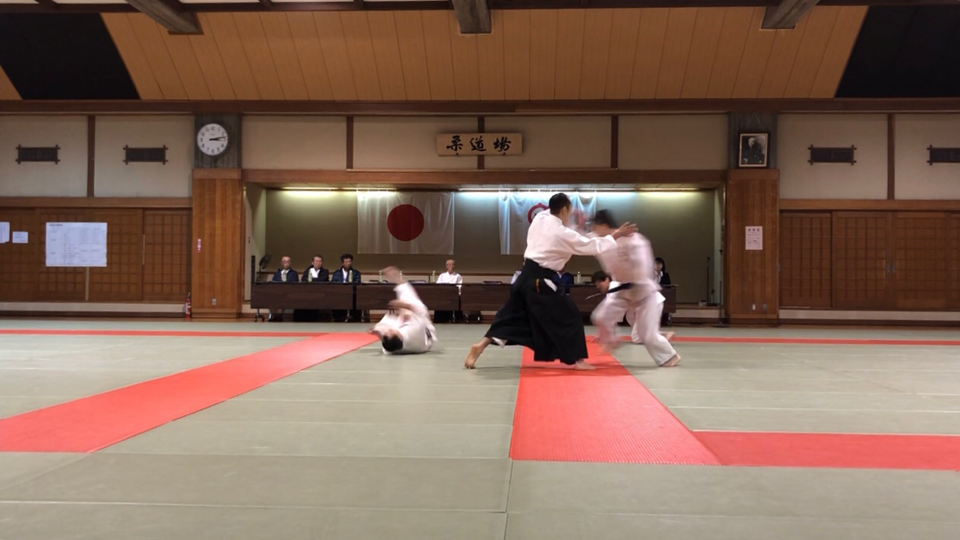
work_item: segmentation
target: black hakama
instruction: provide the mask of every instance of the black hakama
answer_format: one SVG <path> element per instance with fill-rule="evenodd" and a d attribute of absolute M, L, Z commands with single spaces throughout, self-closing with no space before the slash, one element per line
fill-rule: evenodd
<path fill-rule="evenodd" d="M 520 275 L 511 287 L 510 296 L 505 305 L 498 311 L 486 337 L 505 341 L 507 345 L 520 345 L 533 349 L 535 361 L 552 361 L 558 359 L 565 364 L 572 365 L 588 356 L 583 322 L 579 309 L 558 283 L 557 272 L 543 267 L 531 260 L 527 260 Z"/>

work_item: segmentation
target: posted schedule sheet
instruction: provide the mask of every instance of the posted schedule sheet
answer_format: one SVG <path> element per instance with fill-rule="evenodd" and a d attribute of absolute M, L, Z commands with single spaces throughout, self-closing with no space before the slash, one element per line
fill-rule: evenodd
<path fill-rule="evenodd" d="M 107 223 L 86 223 L 50 222 L 46 225 L 46 267 L 105 267 L 107 259 Z"/>

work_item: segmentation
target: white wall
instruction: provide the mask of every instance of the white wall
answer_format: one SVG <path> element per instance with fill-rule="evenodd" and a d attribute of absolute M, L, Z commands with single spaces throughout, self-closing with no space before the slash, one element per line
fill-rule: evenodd
<path fill-rule="evenodd" d="M 951 114 L 939 115 L 896 115 L 895 120 L 895 160 L 896 182 L 895 195 L 897 199 L 960 199 L 960 164 L 928 164 L 929 153 L 927 149 L 931 145 L 935 147 L 960 147 L 960 115 Z"/>
<path fill-rule="evenodd" d="M 780 169 L 780 194 L 782 199 L 885 199 L 887 195 L 887 121 L 885 115 L 781 115 L 778 120 L 778 165 Z M 811 145 L 818 147 L 844 147 L 855 146 L 856 165 L 823 163 L 809 164 L 809 149 Z"/>
<path fill-rule="evenodd" d="M 244 116 L 242 123 L 242 164 L 244 168 L 255 169 L 298 169 L 339 170 L 346 169 L 346 119 L 341 117 L 299 116 Z"/>
<path fill-rule="evenodd" d="M 100 116 L 96 118 L 94 192 L 96 197 L 191 197 L 191 180 L 195 145 L 193 143 L 194 121 L 192 116 Z M 167 163 L 124 163 L 125 154 L 124 146 L 137 147 L 156 147 L 167 146 Z"/>
<path fill-rule="evenodd" d="M 563 116 L 559 117 L 486 117 L 485 122 L 485 132 L 513 132 L 522 134 L 523 154 L 518 156 L 492 156 L 485 159 L 485 168 L 492 169 L 607 168 L 610 164 L 611 121 L 608 116 Z"/>
<path fill-rule="evenodd" d="M 477 119 L 473 117 L 458 117 L 454 118 L 438 117 L 415 118 L 411 117 L 355 117 L 354 122 L 354 169 L 405 169 L 409 170 L 444 169 L 477 169 L 477 158 L 470 156 L 438 156 L 436 148 L 436 136 L 445 133 L 473 133 L 477 131 Z"/>
<path fill-rule="evenodd" d="M 81 197 L 86 195 L 87 175 L 87 118 L 80 116 L 0 116 L 0 196 L 38 196 Z M 49 147 L 60 145 L 60 163 L 27 163 L 17 164 L 17 145 L 35 147 Z"/>
<path fill-rule="evenodd" d="M 642 115 L 638 116 L 619 116 L 618 165 L 620 169 L 661 170 L 676 169 L 718 170 L 727 168 L 728 154 L 727 150 L 728 120 L 727 115 Z"/>

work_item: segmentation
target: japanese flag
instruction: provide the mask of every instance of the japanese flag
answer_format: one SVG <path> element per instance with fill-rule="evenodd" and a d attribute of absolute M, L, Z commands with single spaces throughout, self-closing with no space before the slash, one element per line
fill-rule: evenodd
<path fill-rule="evenodd" d="M 375 192 L 371 193 L 358 193 L 358 252 L 370 254 L 396 253 L 405 254 L 453 254 L 454 244 L 454 201 L 452 193 L 411 192 Z"/>
<path fill-rule="evenodd" d="M 540 212 L 549 210 L 548 202 L 553 193 L 549 192 L 541 193 L 509 193 L 501 194 L 499 201 L 500 241 L 501 254 L 508 255 L 522 255 L 526 248 L 527 231 L 535 216 Z M 566 225 L 575 228 L 582 228 L 586 219 L 590 219 L 596 214 L 596 197 L 584 197 L 573 193 L 570 197 L 572 204 L 571 222 Z"/>

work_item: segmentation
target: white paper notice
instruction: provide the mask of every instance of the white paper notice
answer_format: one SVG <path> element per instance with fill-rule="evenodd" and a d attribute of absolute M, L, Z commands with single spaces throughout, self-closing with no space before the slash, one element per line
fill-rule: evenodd
<path fill-rule="evenodd" d="M 10 222 L 0 222 L 0 244 L 10 242 Z"/>
<path fill-rule="evenodd" d="M 54 223 L 46 223 L 46 267 L 105 267 L 107 258 L 107 223 Z"/>
<path fill-rule="evenodd" d="M 16 231 L 12 233 L 12 243 L 17 244 L 28 244 L 28 232 L 20 231 Z"/>
<path fill-rule="evenodd" d="M 746 250 L 763 250 L 763 227 L 759 226 L 746 226 Z"/>

